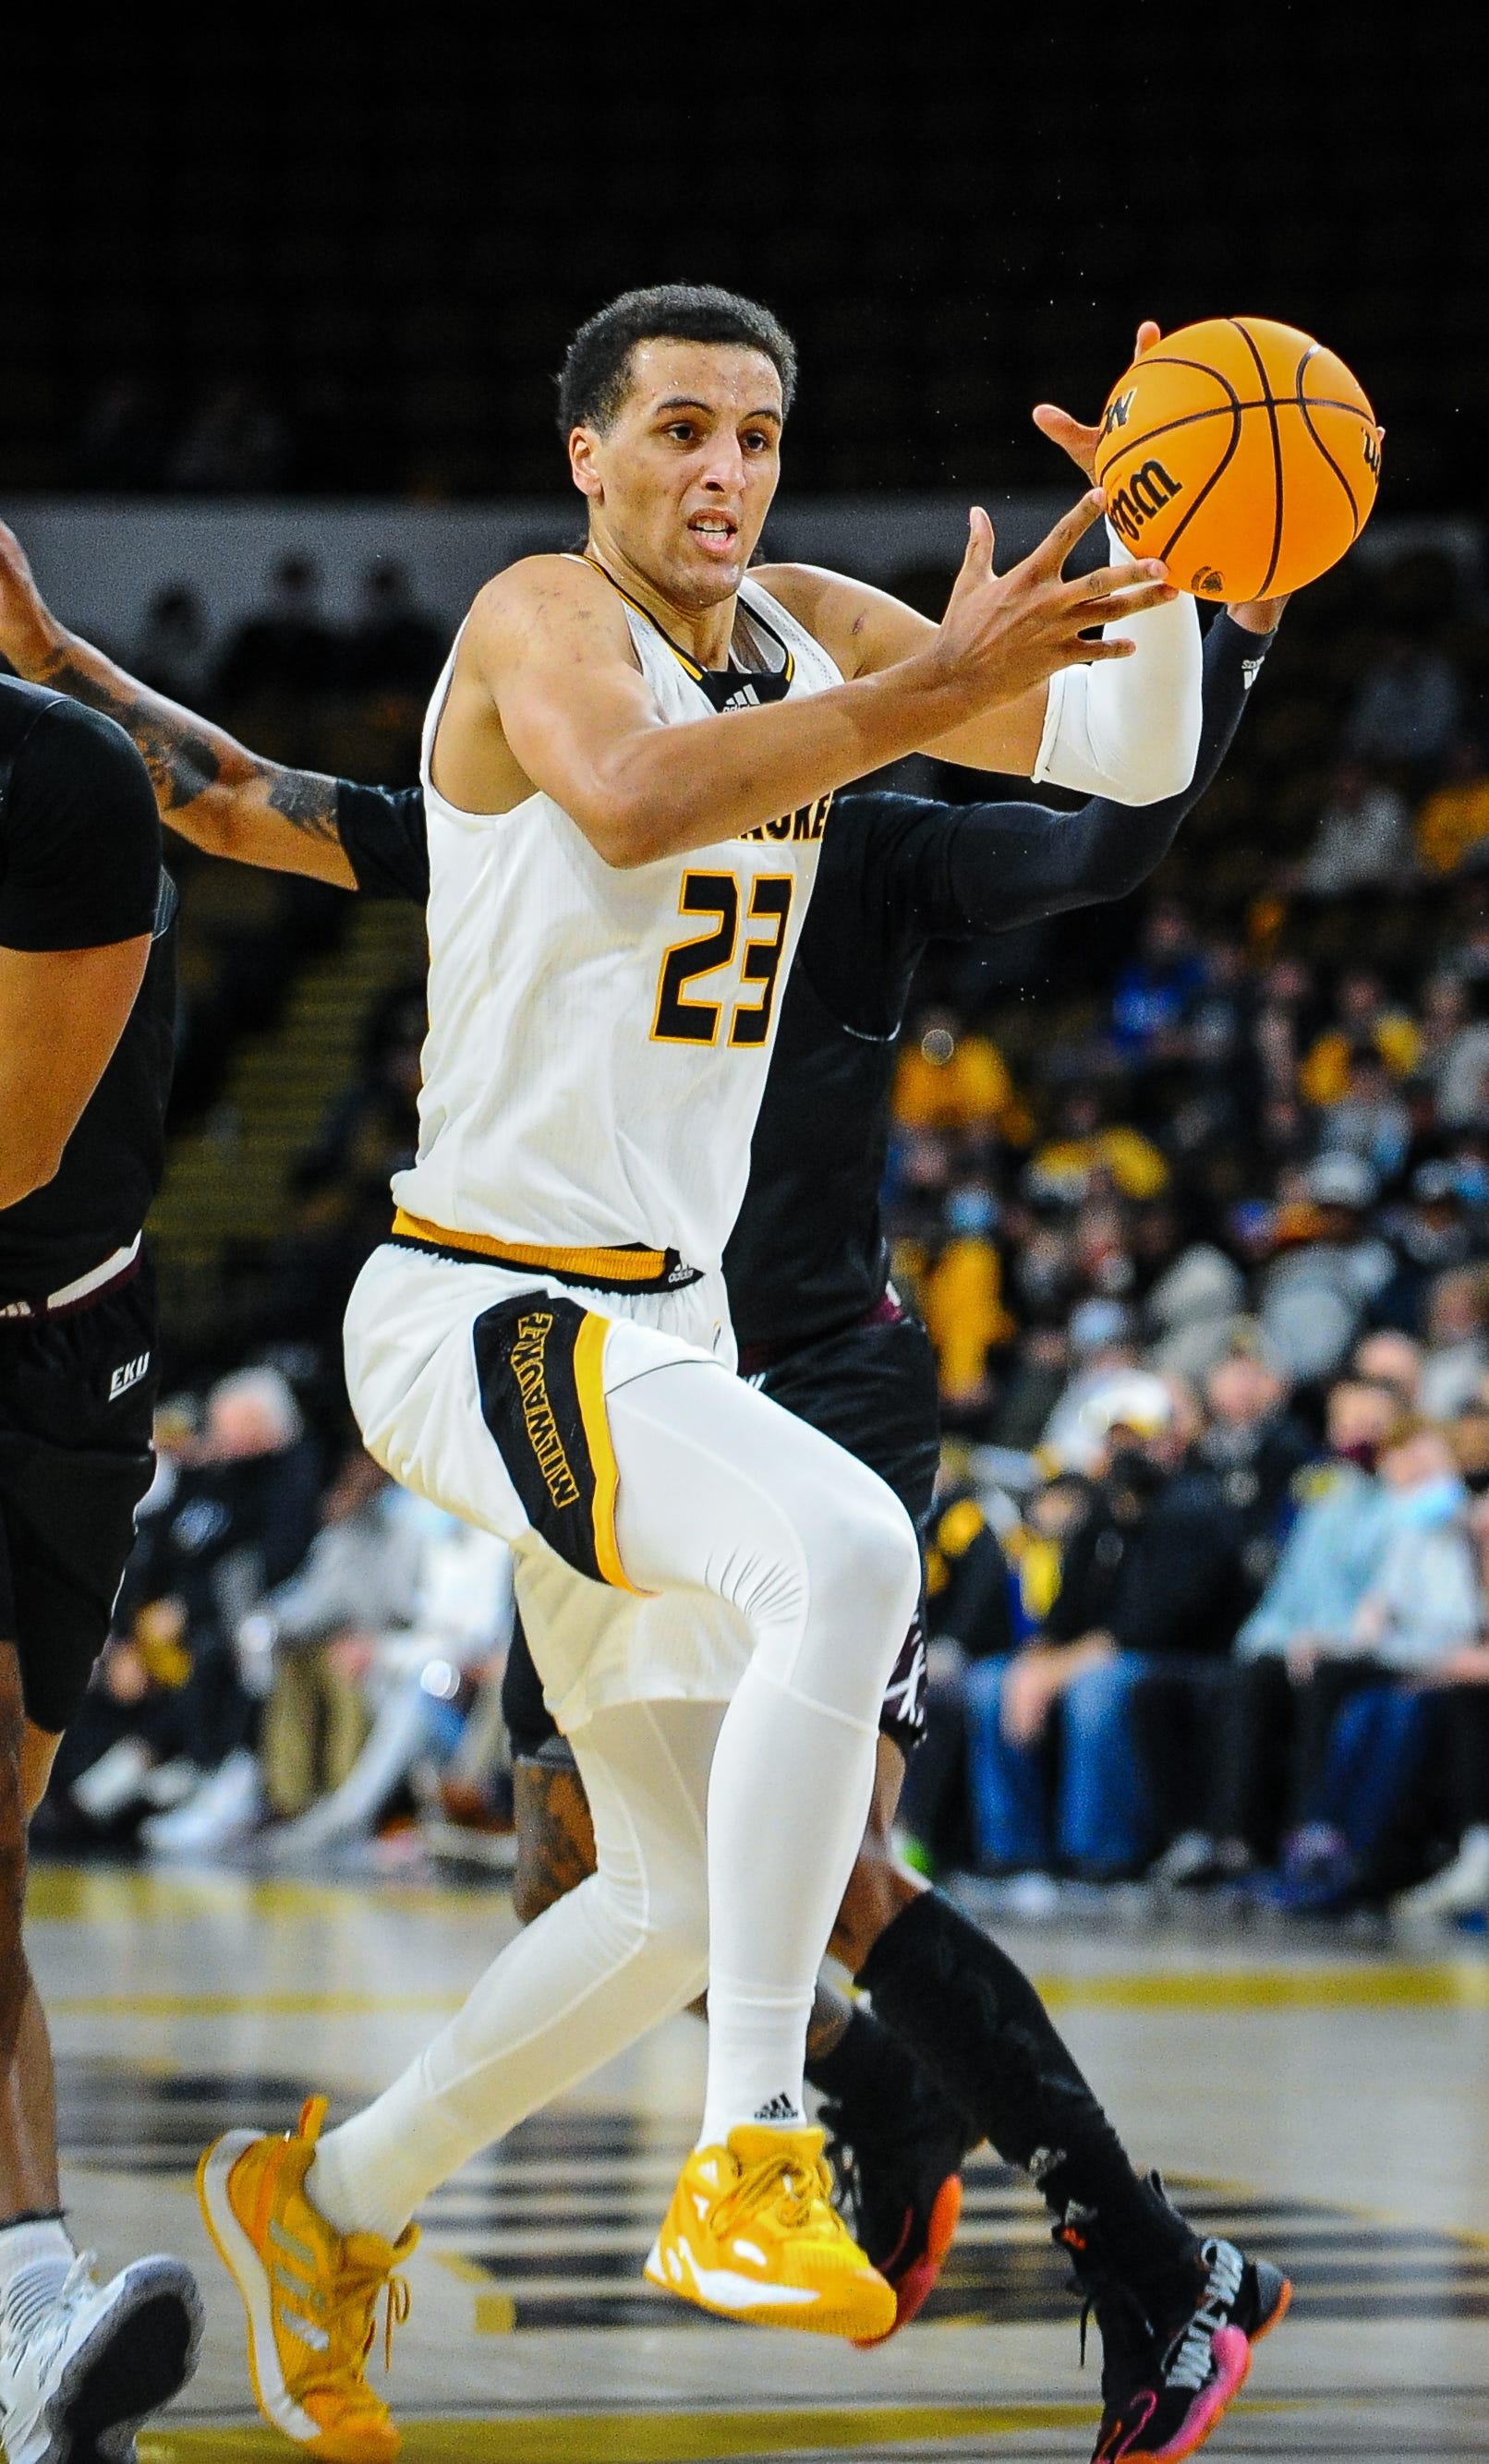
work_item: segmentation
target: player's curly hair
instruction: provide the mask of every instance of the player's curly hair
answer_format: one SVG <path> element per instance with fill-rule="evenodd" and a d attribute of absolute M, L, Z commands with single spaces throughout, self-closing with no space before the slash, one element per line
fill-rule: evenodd
<path fill-rule="evenodd" d="M 605 429 L 614 418 L 627 395 L 633 349 L 643 341 L 661 339 L 744 346 L 758 350 L 773 363 L 781 381 L 783 411 L 789 412 L 795 388 L 796 353 L 793 341 L 772 312 L 756 302 L 715 286 L 677 283 L 626 292 L 594 315 L 574 334 L 558 378 L 558 425 L 565 441 L 577 425 Z"/>

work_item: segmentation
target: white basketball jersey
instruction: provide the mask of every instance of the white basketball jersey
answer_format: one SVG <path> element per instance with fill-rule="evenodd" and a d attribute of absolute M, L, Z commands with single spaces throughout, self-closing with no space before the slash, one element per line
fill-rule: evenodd
<path fill-rule="evenodd" d="M 500 816 L 460 811 L 440 796 L 430 774 L 433 745 L 455 661 L 453 650 L 425 720 L 422 769 L 431 865 L 429 1004 L 417 1161 L 392 1180 L 396 1201 L 408 1214 L 453 1232 L 523 1245 L 672 1249 L 697 1270 L 716 1269 L 739 1209 L 786 977 L 806 913 L 830 797 L 744 836 L 626 870 L 607 867 L 568 814 L 541 791 Z M 739 597 L 748 671 L 729 675 L 735 703 L 748 705 L 763 675 L 784 676 L 791 698 L 842 681 L 833 659 L 766 591 L 746 581 Z M 669 724 L 711 717 L 722 679 L 702 674 L 629 600 L 625 610 L 639 665 Z"/>

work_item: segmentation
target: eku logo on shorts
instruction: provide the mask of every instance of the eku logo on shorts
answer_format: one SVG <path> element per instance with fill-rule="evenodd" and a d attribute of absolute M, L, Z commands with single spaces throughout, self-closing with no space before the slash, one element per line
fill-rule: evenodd
<path fill-rule="evenodd" d="M 108 1402 L 114 1402 L 144 1378 L 150 1366 L 151 1354 L 148 1351 L 135 1358 L 119 1366 L 113 1371 L 108 1391 Z"/>

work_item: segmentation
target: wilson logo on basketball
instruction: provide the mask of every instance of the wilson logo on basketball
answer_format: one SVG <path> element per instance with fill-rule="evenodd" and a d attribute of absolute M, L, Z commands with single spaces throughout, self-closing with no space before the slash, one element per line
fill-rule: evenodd
<path fill-rule="evenodd" d="M 1107 407 L 1101 431 L 1103 438 L 1127 426 L 1131 407 L 1137 395 L 1134 387 L 1113 399 Z"/>
<path fill-rule="evenodd" d="M 1363 449 L 1365 461 L 1373 477 L 1378 479 L 1382 465 L 1382 459 L 1379 439 L 1367 429 L 1363 431 Z"/>
<path fill-rule="evenodd" d="M 1107 511 L 1110 521 L 1129 544 L 1137 539 L 1145 523 L 1152 518 L 1173 496 L 1183 492 L 1183 483 L 1172 476 L 1157 459 L 1148 459 L 1109 500 Z"/>

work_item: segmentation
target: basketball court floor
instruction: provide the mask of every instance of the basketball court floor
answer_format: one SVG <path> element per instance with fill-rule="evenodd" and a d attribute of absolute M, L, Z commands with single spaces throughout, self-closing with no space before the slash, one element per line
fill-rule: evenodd
<path fill-rule="evenodd" d="M 1004 1936 L 1041 1981 L 1136 2153 L 1161 2166 L 1188 2210 L 1282 2262 L 1298 2284 L 1292 2320 L 1258 2354 L 1248 2390 L 1206 2452 L 1216 2458 L 1451 2459 L 1489 2453 L 1489 1945 L 1466 1939 L 1380 1946 L 1095 1924 Z M 427 2209 L 389 2384 L 411 2464 L 651 2464 L 722 2458 L 1087 2458 L 1096 2413 L 1098 2344 L 1081 2375 L 1076 2309 L 1027 2189 L 990 2161 L 975 2163 L 954 2259 L 922 2321 L 877 2352 L 714 2323 L 648 2291 L 638 2272 L 700 2104 L 702 2034 L 682 2018 L 459 2176 Z M 179 2409 L 140 2439 L 141 2464 L 220 2464 L 292 2452 L 258 2426 L 247 2396 L 238 2304 L 199 2227 L 189 2175 L 204 2140 L 235 2123 L 285 2125 L 313 2087 L 344 2109 L 407 2059 L 512 1928 L 501 1893 L 401 1882 L 266 1881 L 247 1873 L 44 1870 L 33 1880 L 31 1942 L 57 2048 L 65 2191 L 76 2234 L 111 2265 L 149 2246 L 174 2247 L 199 2265 L 210 2320 L 201 2370 Z"/>

